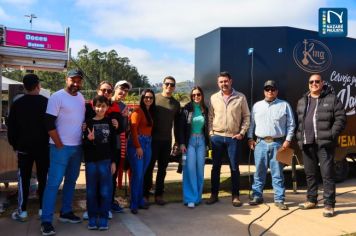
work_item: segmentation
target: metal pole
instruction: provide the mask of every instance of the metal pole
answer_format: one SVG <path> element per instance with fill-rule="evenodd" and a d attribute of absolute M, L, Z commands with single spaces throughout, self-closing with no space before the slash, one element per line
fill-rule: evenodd
<path fill-rule="evenodd" d="M 1 91 L 0 98 L 0 119 L 2 123 L 2 93 L 3 95 L 2 90 L 2 65 L 0 61 L 0 93 Z"/>
<path fill-rule="evenodd" d="M 296 195 L 297 191 L 297 187 L 296 166 L 297 163 L 296 158 L 297 158 L 295 154 L 294 154 L 292 158 L 292 177 L 293 193 L 295 193 Z"/>

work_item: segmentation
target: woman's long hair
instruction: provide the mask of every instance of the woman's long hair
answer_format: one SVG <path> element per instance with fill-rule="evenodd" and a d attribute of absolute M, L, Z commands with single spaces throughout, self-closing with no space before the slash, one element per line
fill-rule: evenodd
<path fill-rule="evenodd" d="M 156 108 L 155 99 L 155 93 L 150 89 L 144 89 L 141 94 L 140 103 L 140 107 L 143 111 L 149 127 L 153 125 L 153 118 L 154 112 Z M 146 93 L 151 93 L 153 97 L 153 101 L 149 109 L 148 111 L 147 108 L 144 102 L 144 100 Z"/>
<path fill-rule="evenodd" d="M 203 113 L 205 113 L 206 109 L 206 107 L 204 101 L 204 94 L 202 89 L 200 88 L 202 87 L 196 86 L 192 88 L 190 95 L 191 102 L 194 103 L 193 96 L 193 92 L 194 90 L 198 90 L 200 92 L 201 96 L 201 102 L 200 100 L 199 104 Z"/>

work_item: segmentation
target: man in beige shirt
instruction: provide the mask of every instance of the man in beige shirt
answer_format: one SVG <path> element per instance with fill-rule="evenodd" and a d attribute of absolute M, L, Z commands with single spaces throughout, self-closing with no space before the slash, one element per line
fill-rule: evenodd
<path fill-rule="evenodd" d="M 217 83 L 220 91 L 212 95 L 210 99 L 209 116 L 209 132 L 211 139 L 213 155 L 213 165 L 211 173 L 211 195 L 206 204 L 213 204 L 217 202 L 220 182 L 220 172 L 222 161 L 222 154 L 227 151 L 228 156 L 230 163 L 232 190 L 232 204 L 235 208 L 241 206 L 242 204 L 239 198 L 239 179 L 240 175 L 238 163 L 237 149 L 239 141 L 243 139 L 249 127 L 250 121 L 250 113 L 245 95 L 232 89 L 232 76 L 227 72 L 221 72 L 217 78 Z"/>

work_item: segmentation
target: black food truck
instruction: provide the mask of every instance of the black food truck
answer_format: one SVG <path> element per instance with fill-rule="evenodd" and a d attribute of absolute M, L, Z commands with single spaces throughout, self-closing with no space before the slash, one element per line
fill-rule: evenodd
<path fill-rule="evenodd" d="M 343 103 L 347 116 L 347 124 L 345 129 L 338 139 L 338 145 L 335 156 L 337 179 L 341 180 L 347 177 L 349 169 L 348 159 L 353 161 L 356 156 L 356 39 L 350 38 L 330 38 L 320 37 L 318 32 L 290 27 L 221 27 L 195 39 L 195 84 L 201 86 L 205 93 L 205 97 L 209 99 L 211 94 L 218 90 L 216 79 L 217 74 L 221 71 L 229 71 L 233 78 L 233 88 L 245 94 L 251 108 L 255 102 L 263 99 L 263 85 L 266 80 L 277 80 L 279 91 L 278 97 L 289 102 L 295 111 L 298 99 L 308 90 L 308 80 L 311 74 L 316 73 L 321 74 L 322 78 L 333 87 L 337 95 Z M 241 145 L 241 161 L 246 163 L 249 153 L 247 143 Z M 300 151 L 295 142 L 293 145 L 299 160 L 302 160 Z"/>

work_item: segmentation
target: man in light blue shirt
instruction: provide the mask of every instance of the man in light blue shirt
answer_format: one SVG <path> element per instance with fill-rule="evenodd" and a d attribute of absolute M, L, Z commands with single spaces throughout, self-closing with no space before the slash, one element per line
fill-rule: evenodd
<path fill-rule="evenodd" d="M 263 190 L 265 183 L 268 166 L 271 169 L 272 183 L 274 191 L 274 201 L 276 206 L 282 210 L 288 210 L 288 206 L 284 204 L 285 196 L 285 191 L 283 169 L 283 164 L 282 164 L 276 160 L 276 155 L 279 148 L 288 148 L 294 134 L 295 124 L 293 113 L 290 105 L 285 101 L 277 98 L 278 92 L 276 82 L 272 80 L 267 80 L 264 85 L 264 93 L 265 99 L 255 103 L 252 109 L 251 116 L 251 122 L 248 134 L 248 142 L 249 146 L 254 152 L 256 171 L 254 175 L 254 182 L 252 187 L 253 195 L 253 199 L 248 203 L 251 205 L 257 205 L 263 203 Z M 256 141 L 252 138 L 256 135 Z"/>

